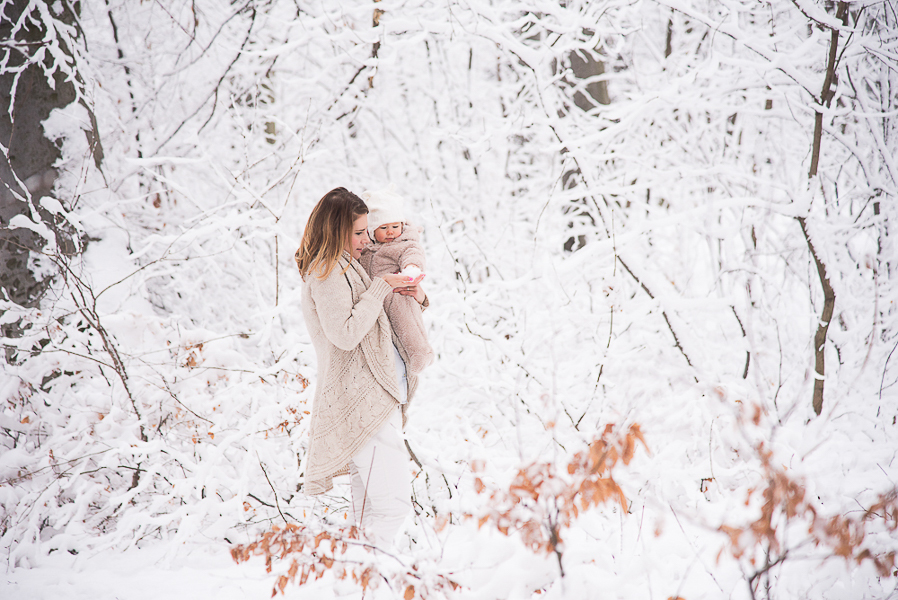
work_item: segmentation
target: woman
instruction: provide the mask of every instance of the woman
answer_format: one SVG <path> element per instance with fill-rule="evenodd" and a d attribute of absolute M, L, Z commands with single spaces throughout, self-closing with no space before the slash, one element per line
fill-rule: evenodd
<path fill-rule="evenodd" d="M 410 295 L 426 305 L 426 297 L 417 280 L 391 273 L 371 280 L 357 261 L 367 241 L 367 207 L 361 199 L 342 187 L 328 192 L 312 210 L 295 259 L 303 278 L 302 310 L 318 358 L 318 376 L 311 416 L 309 449 L 305 463 L 304 492 L 313 496 L 331 490 L 333 476 L 350 473 L 355 520 L 376 544 L 390 544 L 411 508 L 408 461 L 401 435 L 404 414 L 399 406 L 412 398 L 418 381 L 414 375 L 405 376 L 404 359 L 394 345 L 393 333 L 383 307 L 386 296 L 391 293 Z"/>

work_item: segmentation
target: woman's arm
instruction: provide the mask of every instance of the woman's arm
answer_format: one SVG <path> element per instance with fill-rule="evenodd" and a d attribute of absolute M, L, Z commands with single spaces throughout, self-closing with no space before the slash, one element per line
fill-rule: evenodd
<path fill-rule="evenodd" d="M 342 350 L 349 351 L 356 347 L 368 332 L 373 328 L 382 309 L 384 299 L 396 287 L 405 286 L 416 287 L 421 278 L 417 278 L 409 282 L 407 277 L 391 274 L 374 278 L 370 287 L 362 293 L 358 302 L 353 304 L 352 292 L 346 274 L 341 273 L 339 268 L 335 268 L 326 280 L 311 279 L 311 293 L 322 329 L 329 341 Z"/>
<path fill-rule="evenodd" d="M 341 273 L 339 268 L 335 268 L 326 280 L 312 279 L 310 289 L 322 330 L 329 341 L 342 350 L 349 351 L 356 347 L 375 324 L 383 307 L 384 298 L 392 291 L 392 287 L 382 278 L 374 278 L 371 285 L 361 296 L 358 302 L 353 304 L 352 292 L 345 274 Z M 314 278 L 313 273 L 308 276 Z"/>

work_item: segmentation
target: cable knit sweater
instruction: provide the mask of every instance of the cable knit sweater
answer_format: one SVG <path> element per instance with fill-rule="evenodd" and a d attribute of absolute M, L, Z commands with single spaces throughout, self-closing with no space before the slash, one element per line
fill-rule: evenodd
<path fill-rule="evenodd" d="M 332 488 L 332 477 L 345 473 L 350 459 L 378 430 L 396 408 L 400 397 L 394 359 L 394 336 L 384 309 L 384 300 L 393 290 L 381 277 L 371 280 L 359 263 L 345 252 L 327 279 L 318 279 L 313 272 L 305 277 L 302 293 L 302 311 L 317 355 L 318 371 L 314 401 L 311 413 L 309 450 L 305 462 L 304 493 L 311 495 L 327 492 Z M 417 384 L 417 377 L 408 374 L 408 399 L 412 397 Z"/>

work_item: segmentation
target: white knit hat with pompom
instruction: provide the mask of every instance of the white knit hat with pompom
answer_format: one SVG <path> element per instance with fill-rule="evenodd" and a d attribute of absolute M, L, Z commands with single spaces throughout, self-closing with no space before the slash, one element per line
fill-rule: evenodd
<path fill-rule="evenodd" d="M 379 190 L 367 190 L 361 194 L 361 198 L 366 204 L 369 210 L 368 217 L 368 231 L 373 240 L 373 232 L 379 227 L 385 224 L 405 221 L 404 201 L 403 197 L 395 193 L 395 187 L 392 183 L 387 189 Z"/>

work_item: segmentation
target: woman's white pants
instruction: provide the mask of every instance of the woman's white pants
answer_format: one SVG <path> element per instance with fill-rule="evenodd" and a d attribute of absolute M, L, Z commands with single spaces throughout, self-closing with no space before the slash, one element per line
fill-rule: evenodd
<path fill-rule="evenodd" d="M 411 509 L 411 487 L 407 453 L 401 436 L 401 414 L 398 406 L 389 419 L 368 442 L 350 461 L 351 488 L 355 520 L 370 541 L 379 546 L 391 546 L 395 536 Z"/>

